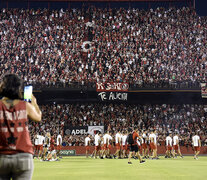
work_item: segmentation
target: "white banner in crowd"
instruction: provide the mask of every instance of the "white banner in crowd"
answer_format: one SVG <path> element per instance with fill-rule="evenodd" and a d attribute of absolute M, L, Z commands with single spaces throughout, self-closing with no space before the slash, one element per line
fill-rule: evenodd
<path fill-rule="evenodd" d="M 207 83 L 201 83 L 201 92 L 202 98 L 207 98 Z"/>
<path fill-rule="evenodd" d="M 104 133 L 104 126 L 88 126 L 88 133 L 91 135 L 95 135 L 97 131 L 101 131 L 99 132 Z"/>

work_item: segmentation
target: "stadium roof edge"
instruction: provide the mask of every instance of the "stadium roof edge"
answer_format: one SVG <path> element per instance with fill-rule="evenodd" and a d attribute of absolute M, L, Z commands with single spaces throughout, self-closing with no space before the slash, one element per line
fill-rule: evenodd
<path fill-rule="evenodd" d="M 193 0 L 0 0 L 0 2 L 21 2 L 19 1 L 26 2 L 189 2 Z"/>

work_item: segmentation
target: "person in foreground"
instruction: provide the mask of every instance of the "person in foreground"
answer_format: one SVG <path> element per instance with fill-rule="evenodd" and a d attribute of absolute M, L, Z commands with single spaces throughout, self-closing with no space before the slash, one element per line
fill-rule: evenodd
<path fill-rule="evenodd" d="M 33 170 L 33 146 L 30 137 L 28 129 L 28 118 L 32 120 L 37 122 L 41 121 L 42 114 L 37 104 L 36 99 L 33 95 L 30 103 L 20 100 L 22 99 L 21 90 L 22 84 L 21 80 L 17 75 L 13 74 L 6 74 L 3 78 L 0 83 L 0 95 L 3 97 L 0 101 L 0 180 L 8 180 L 12 179 L 19 180 L 29 180 L 32 178 Z"/>

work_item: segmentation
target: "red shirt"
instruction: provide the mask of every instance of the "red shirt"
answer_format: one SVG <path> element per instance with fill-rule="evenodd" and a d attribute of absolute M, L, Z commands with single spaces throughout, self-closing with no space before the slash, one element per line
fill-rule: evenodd
<path fill-rule="evenodd" d="M 30 153 L 33 154 L 33 145 L 32 145 L 28 129 L 28 122 L 26 110 L 26 102 L 22 101 L 18 101 L 20 102 L 9 109 L 0 100 L 0 154 L 14 154 L 22 152 L 26 153 Z"/>
<path fill-rule="evenodd" d="M 133 136 L 134 144 L 132 145 L 137 145 L 137 138 L 139 138 L 139 136 L 137 132 L 133 132 Z"/>
<path fill-rule="evenodd" d="M 55 149 L 55 142 L 53 138 L 51 136 L 50 143 L 50 149 L 51 151 Z"/>

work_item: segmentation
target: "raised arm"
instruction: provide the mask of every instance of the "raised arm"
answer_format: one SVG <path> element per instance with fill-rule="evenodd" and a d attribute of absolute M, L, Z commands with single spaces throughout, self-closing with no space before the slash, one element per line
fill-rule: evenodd
<path fill-rule="evenodd" d="M 37 122 L 40 122 L 42 118 L 42 112 L 40 110 L 35 97 L 32 95 L 32 101 L 31 103 L 27 103 L 26 105 L 27 115 L 29 118 L 30 119 Z"/>

